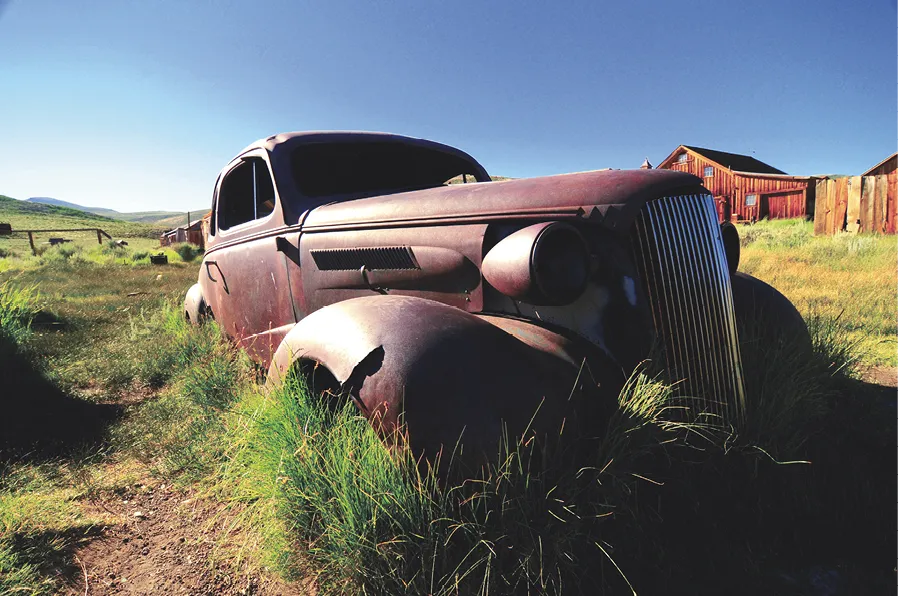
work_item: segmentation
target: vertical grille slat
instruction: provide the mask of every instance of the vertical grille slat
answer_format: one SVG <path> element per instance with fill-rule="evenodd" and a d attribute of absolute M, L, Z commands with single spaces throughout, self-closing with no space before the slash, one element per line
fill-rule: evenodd
<path fill-rule="evenodd" d="M 697 359 L 699 391 L 704 395 L 719 395 L 720 391 L 719 378 L 715 369 L 706 359 L 708 354 L 714 350 L 714 343 L 711 334 L 711 319 L 707 308 L 702 308 L 702 305 L 708 304 L 708 294 L 706 290 L 706 282 L 707 278 L 700 266 L 695 266 L 701 263 L 693 249 L 692 243 L 685 241 L 688 236 L 697 237 L 698 232 L 695 227 L 695 218 L 690 208 L 683 211 L 673 209 L 672 214 L 677 226 L 682 232 L 679 236 L 681 242 L 679 247 L 684 260 L 691 265 L 687 269 L 693 291 L 689 297 L 691 306 L 695 314 L 695 332 L 702 341 L 697 344 L 699 355 Z M 712 407 L 713 414 L 720 415 L 719 407 Z M 715 403 L 711 406 L 719 406 Z"/>
<path fill-rule="evenodd" d="M 662 197 L 647 203 L 639 215 L 633 230 L 634 260 L 648 298 L 656 333 L 664 350 L 666 368 L 672 381 L 680 381 L 675 392 L 686 399 L 694 416 L 707 415 L 703 421 L 723 425 L 740 425 L 744 417 L 744 388 L 729 274 L 713 201 L 709 195 Z"/>

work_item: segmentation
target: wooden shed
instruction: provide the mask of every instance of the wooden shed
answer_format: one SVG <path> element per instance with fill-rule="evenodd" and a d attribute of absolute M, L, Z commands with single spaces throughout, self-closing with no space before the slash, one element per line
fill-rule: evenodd
<path fill-rule="evenodd" d="M 703 185 L 713 193 L 720 221 L 755 221 L 765 218 L 771 219 L 809 217 L 814 213 L 815 177 L 793 176 L 750 156 L 691 146 L 680 145 L 657 167 L 691 173 L 703 179 Z"/>
<path fill-rule="evenodd" d="M 882 216 L 879 221 L 873 224 L 878 232 L 893 234 L 898 232 L 898 153 L 893 153 L 892 155 L 873 167 L 862 175 L 862 177 L 871 176 L 877 177 L 877 184 L 880 184 L 881 176 L 886 176 L 886 197 Z"/>
<path fill-rule="evenodd" d="M 160 236 L 160 245 L 167 246 L 177 243 L 191 243 L 203 248 L 205 244 L 205 238 L 203 234 L 202 224 L 202 220 L 196 220 L 188 226 L 181 226 L 168 231 Z"/>
<path fill-rule="evenodd" d="M 844 231 L 851 233 L 863 232 L 870 233 L 895 234 L 898 230 L 898 194 L 896 168 L 898 164 L 898 154 L 893 154 L 859 176 L 832 178 L 824 178 L 818 182 L 816 192 L 817 204 L 814 229 L 816 234 L 832 234 Z"/>
<path fill-rule="evenodd" d="M 894 153 L 889 157 L 885 159 L 861 175 L 864 176 L 873 176 L 886 175 L 888 178 L 889 187 L 893 189 L 898 181 L 898 175 L 896 175 L 896 169 L 898 169 L 898 153 Z"/>

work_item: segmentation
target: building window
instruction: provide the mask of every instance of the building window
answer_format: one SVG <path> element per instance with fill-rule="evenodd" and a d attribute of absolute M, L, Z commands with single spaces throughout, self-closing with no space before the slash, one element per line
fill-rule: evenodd
<path fill-rule="evenodd" d="M 686 163 L 688 159 L 688 154 L 684 152 L 679 155 L 677 161 L 679 163 Z"/>
<path fill-rule="evenodd" d="M 714 170 L 713 166 L 707 166 L 705 167 L 704 168 L 704 177 L 712 177 L 714 174 Z"/>
<path fill-rule="evenodd" d="M 757 203 L 757 195 L 755 194 L 748 194 L 745 198 L 745 205 L 748 207 L 755 206 Z"/>

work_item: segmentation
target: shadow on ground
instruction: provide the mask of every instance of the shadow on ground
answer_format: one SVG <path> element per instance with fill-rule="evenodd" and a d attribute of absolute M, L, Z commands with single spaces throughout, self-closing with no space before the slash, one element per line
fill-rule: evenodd
<path fill-rule="evenodd" d="M 39 460 L 60 456 L 78 450 L 100 446 L 104 443 L 107 428 L 123 414 L 122 406 L 89 402 L 66 394 L 48 380 L 24 353 L 6 338 L 0 336 L 0 434 L 0 459 Z"/>
<path fill-rule="evenodd" d="M 83 570 L 74 557 L 76 551 L 89 541 L 101 535 L 104 528 L 94 525 L 81 525 L 59 531 L 49 530 L 33 533 L 17 533 L 11 537 L 9 545 L 18 558 L 17 564 L 31 566 L 39 577 L 52 579 L 57 586 L 66 585 L 74 585 L 82 581 Z"/>

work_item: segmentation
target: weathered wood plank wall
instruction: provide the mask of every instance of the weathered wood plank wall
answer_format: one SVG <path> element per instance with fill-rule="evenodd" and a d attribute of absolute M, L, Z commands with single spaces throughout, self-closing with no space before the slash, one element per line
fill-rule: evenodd
<path fill-rule="evenodd" d="M 816 201 L 814 219 L 814 233 L 820 235 L 834 234 L 839 231 L 890 234 L 898 233 L 898 215 L 896 209 L 898 191 L 885 174 L 876 176 L 857 176 L 834 179 L 824 179 L 817 182 L 816 189 Z"/>

